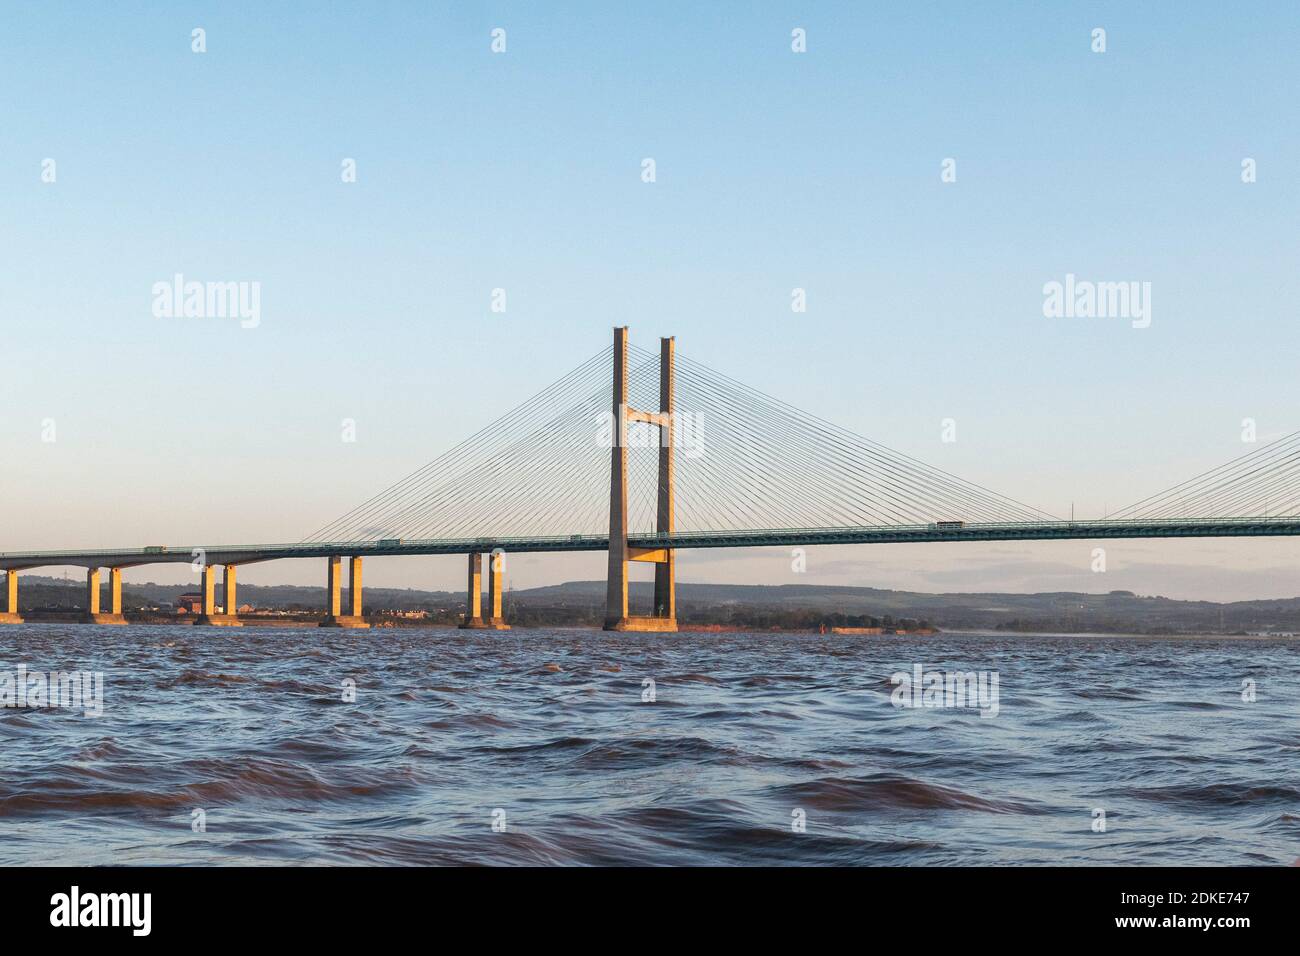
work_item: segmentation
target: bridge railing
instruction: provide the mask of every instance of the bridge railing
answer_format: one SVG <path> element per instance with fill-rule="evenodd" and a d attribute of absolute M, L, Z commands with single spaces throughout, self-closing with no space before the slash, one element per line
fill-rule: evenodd
<path fill-rule="evenodd" d="M 668 542 L 677 539 L 697 539 L 713 537 L 732 537 L 740 535 L 820 535 L 840 533 L 900 533 L 942 530 L 957 533 L 962 531 L 1035 529 L 1048 528 L 1096 528 L 1100 529 L 1122 527 L 1198 526 L 1249 525 L 1265 523 L 1300 525 L 1300 516 L 1245 516 L 1217 518 L 1106 519 L 1025 521 L 1019 522 L 964 522 L 959 526 L 942 527 L 939 522 L 866 526 L 829 526 L 794 528 L 684 531 L 672 536 L 647 532 L 634 535 L 639 542 L 652 540 Z"/>
<path fill-rule="evenodd" d="M 505 550 L 586 550 L 607 546 L 607 535 L 579 534 L 526 537 L 494 537 L 350 540 L 285 543 L 188 546 L 150 546 L 139 548 L 0 552 L 0 561 L 12 562 L 39 559 L 45 564 L 57 564 L 60 559 L 127 559 L 141 563 L 182 561 L 199 553 L 221 555 L 296 556 L 373 554 L 398 554 L 421 551 L 480 549 L 485 552 L 498 548 Z M 869 526 L 831 526 L 796 528 L 681 531 L 671 535 L 648 532 L 629 534 L 629 539 L 641 544 L 656 543 L 670 547 L 673 543 L 768 537 L 788 539 L 862 535 L 888 536 L 944 532 L 944 537 L 961 538 L 965 533 L 1070 530 L 1160 529 L 1219 528 L 1254 526 L 1300 527 L 1300 516 L 1238 516 L 1219 518 L 1196 518 L 1053 520 L 1037 522 L 969 522 L 941 527 L 939 522 Z"/>
<path fill-rule="evenodd" d="M 188 559 L 197 552 L 225 554 L 240 553 L 278 553 L 309 552 L 313 554 L 327 552 L 348 555 L 360 550 L 372 553 L 376 551 L 391 551 L 396 554 L 404 551 L 423 548 L 481 546 L 485 552 L 499 546 L 508 551 L 511 545 L 590 545 L 607 541 L 606 535 L 569 535 L 565 536 L 451 538 L 447 539 L 405 539 L 392 543 L 382 539 L 261 544 L 235 544 L 176 546 L 154 546 L 131 548 L 0 552 L 0 560 L 14 560 L 32 557 L 49 558 L 139 557 L 143 558 Z"/>

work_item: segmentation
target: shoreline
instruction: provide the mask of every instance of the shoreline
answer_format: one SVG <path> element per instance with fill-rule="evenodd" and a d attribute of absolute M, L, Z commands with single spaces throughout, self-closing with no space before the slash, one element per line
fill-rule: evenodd
<path fill-rule="evenodd" d="M 1288 634 L 1253 634 L 1210 632 L 1146 633 L 1131 631 L 1007 631 L 993 629 L 937 628 L 924 632 L 874 633 L 875 629 L 846 628 L 838 631 L 828 628 L 824 631 L 810 628 L 751 627 L 715 624 L 679 624 L 677 634 L 780 634 L 831 639 L 865 637 L 891 642 L 899 642 L 917 638 L 927 639 L 936 637 L 997 638 L 1013 643 L 1017 637 L 1090 639 L 1107 638 L 1150 640 L 1300 641 L 1300 636 Z M 243 628 L 282 629 L 303 629 L 319 627 L 323 616 L 298 617 L 245 615 L 239 618 Z M 380 617 L 366 617 L 370 631 L 460 630 L 457 623 L 427 621 L 391 620 Z M 4 627 L 20 627 L 27 625 L 122 626 L 118 625 L 92 625 L 79 614 L 47 614 L 25 612 L 23 624 L 9 624 Z M 127 612 L 125 626 L 171 627 L 198 627 L 191 618 L 166 618 L 155 615 L 134 616 Z M 543 631 L 603 631 L 598 624 L 569 624 L 528 625 L 512 623 L 512 632 Z"/>

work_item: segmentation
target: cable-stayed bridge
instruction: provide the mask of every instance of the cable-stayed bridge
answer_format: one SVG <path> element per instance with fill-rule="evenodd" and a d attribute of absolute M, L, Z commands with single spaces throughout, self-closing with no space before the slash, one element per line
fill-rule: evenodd
<path fill-rule="evenodd" d="M 295 544 L 160 546 L 73 551 L 1 552 L 0 569 L 8 573 L 0 598 L 0 623 L 18 623 L 18 572 L 47 565 L 87 567 L 87 621 L 121 624 L 121 570 L 146 564 L 190 562 L 199 571 L 204 611 L 195 622 L 236 626 L 237 567 L 287 557 L 327 559 L 326 625 L 362 628 L 362 558 L 439 554 L 468 554 L 466 627 L 506 627 L 502 614 L 503 554 L 510 552 L 608 551 L 607 628 L 629 630 L 675 630 L 675 554 L 678 549 L 912 542 L 1300 535 L 1300 433 L 1289 436 L 1096 521 L 1064 520 L 921 462 L 789 405 L 676 352 L 674 339 L 662 339 L 657 353 L 637 348 L 620 327 L 612 344 L 477 433 Z M 649 616 L 628 613 L 628 564 L 638 560 L 655 566 L 655 599 Z M 224 613 L 216 612 L 215 568 L 224 568 Z M 101 613 L 101 574 L 109 569 L 109 608 Z M 346 606 L 342 598 L 342 559 L 351 571 Z M 483 595 L 483 555 L 488 555 L 486 600 Z"/>

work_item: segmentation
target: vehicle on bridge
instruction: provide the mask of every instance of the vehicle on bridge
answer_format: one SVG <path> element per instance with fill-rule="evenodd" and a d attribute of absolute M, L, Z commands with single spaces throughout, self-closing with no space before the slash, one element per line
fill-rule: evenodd
<path fill-rule="evenodd" d="M 947 521 L 937 521 L 934 526 L 938 529 L 942 530 L 953 529 L 960 529 L 965 527 L 965 522 L 962 520 L 951 520 Z"/>

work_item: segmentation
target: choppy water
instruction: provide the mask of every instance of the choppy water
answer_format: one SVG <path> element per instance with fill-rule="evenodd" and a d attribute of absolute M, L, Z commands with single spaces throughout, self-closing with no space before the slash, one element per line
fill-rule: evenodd
<path fill-rule="evenodd" d="M 95 719 L 64 710 L 0 709 L 0 863 L 777 864 L 1291 864 L 1300 853 L 1300 640 L 945 635 L 925 638 L 751 634 L 616 635 L 590 631 L 369 631 L 28 625 L 0 628 L 0 671 L 78 669 L 104 671 L 104 715 Z M 988 719 L 971 709 L 900 709 L 892 706 L 890 675 L 919 663 L 930 669 L 999 672 L 999 713 Z M 1094 807 L 1106 810 L 1106 833 L 1093 833 Z M 1257 681 L 1257 701 L 1241 700 L 1245 678 Z M 345 679 L 356 681 L 356 702 L 343 701 Z M 206 815 L 206 833 L 192 831 L 196 808 Z M 654 679 L 655 702 L 643 702 L 645 677 Z M 505 812 L 505 832 L 491 826 L 497 809 Z M 801 809 L 807 832 L 791 828 Z"/>

